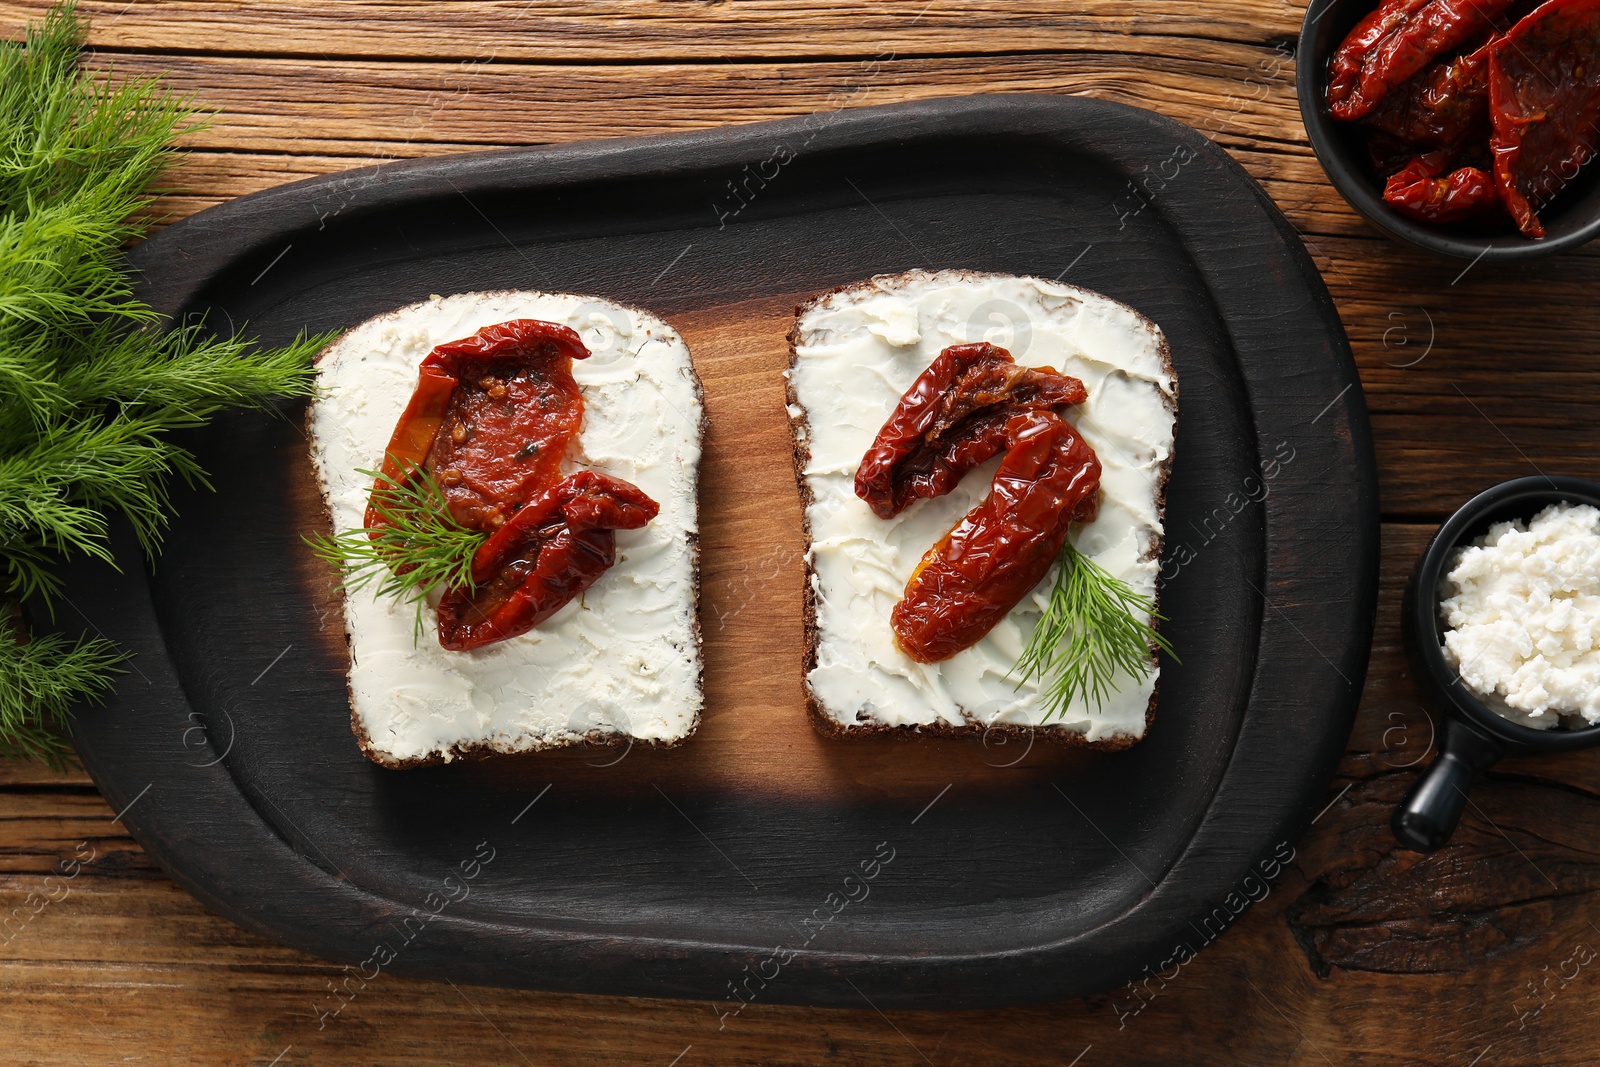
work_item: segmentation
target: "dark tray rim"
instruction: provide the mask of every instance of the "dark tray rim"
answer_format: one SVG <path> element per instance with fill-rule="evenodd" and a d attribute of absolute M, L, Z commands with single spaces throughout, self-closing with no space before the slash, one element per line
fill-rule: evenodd
<path fill-rule="evenodd" d="M 166 315 L 184 311 L 218 273 L 268 258 L 287 235 L 306 229 L 307 202 L 325 202 L 332 213 L 380 211 L 449 186 L 465 195 L 627 178 L 734 170 L 803 135 L 816 153 L 921 139 L 1002 135 L 1039 139 L 1116 162 L 1151 146 L 1184 146 L 1213 165 L 1230 197 L 1252 210 L 1227 247 L 1190 248 L 1240 353 L 1259 438 L 1322 421 L 1339 463 L 1313 471 L 1298 467 L 1265 502 L 1268 553 L 1261 643 L 1296 641 L 1297 617 L 1335 635 L 1316 650 L 1347 683 L 1343 693 L 1290 664 L 1260 658 L 1234 750 L 1207 812 L 1180 857 L 1138 906 L 1081 936 L 1041 942 L 1026 952 L 933 951 L 868 957 L 823 949 L 798 951 L 769 999 L 800 1003 L 909 1008 L 995 1006 L 1092 993 L 1112 983 L 1082 974 L 1130 976 L 1171 963 L 1172 947 L 1192 940 L 1193 922 L 1235 897 L 1259 863 L 1299 838 L 1320 806 L 1352 724 L 1365 674 L 1376 603 L 1379 526 L 1376 467 L 1359 379 L 1335 306 L 1295 231 L 1245 170 L 1195 129 L 1142 109 L 1090 98 L 1016 94 L 945 98 L 703 131 L 395 162 L 278 186 L 201 212 L 164 230 L 131 252 L 144 299 Z M 336 878 L 297 853 L 259 818 L 224 766 L 186 767 L 180 749 L 143 738 L 118 711 L 123 704 L 180 724 L 188 713 L 183 688 L 154 620 L 145 568 L 125 531 L 116 537 L 121 576 L 89 563 L 68 568 L 69 589 L 85 617 L 112 621 L 106 631 L 137 653 L 142 683 L 127 684 L 104 708 L 84 708 L 73 731 L 83 763 L 130 833 L 175 880 L 209 908 L 263 935 L 341 962 L 361 963 L 384 930 L 414 909 Z M 470 920 L 445 912 L 430 921 L 428 943 L 383 969 L 418 977 L 618 995 L 720 997 L 721 977 L 767 958 L 772 949 Z M 1299 318 L 1326 366 L 1284 366 L 1284 359 L 1247 361 L 1242 336 L 1263 356 L 1272 325 L 1241 311 L 1268 284 L 1280 291 L 1279 315 Z M 1152 205 L 1182 235 L 1213 209 L 1200 189 L 1178 182 Z M 215 802 L 200 810 L 160 785 L 174 771 L 203 777 L 186 792 L 206 791 Z M 259 860 L 246 885 L 216 851 L 222 842 Z M 1349 521 L 1334 530 L 1313 501 L 1342 492 Z M 1337 537 L 1340 558 L 1282 549 Z M 1111 125 L 1128 143 L 1111 147 L 1094 139 Z M 1326 387 L 1327 407 L 1307 394 L 1308 381 Z M 1267 257 L 1273 270 L 1243 268 L 1250 255 Z M 160 269 L 177 258 L 183 272 Z"/>

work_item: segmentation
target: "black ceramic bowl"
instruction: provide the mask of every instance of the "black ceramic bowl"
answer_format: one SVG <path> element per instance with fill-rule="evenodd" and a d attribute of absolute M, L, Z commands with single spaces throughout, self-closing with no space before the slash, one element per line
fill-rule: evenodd
<path fill-rule="evenodd" d="M 1420 557 L 1405 591 L 1402 606 L 1402 636 L 1416 683 L 1442 722 L 1437 735 L 1440 752 L 1394 813 L 1392 826 L 1397 839 L 1408 848 L 1426 853 L 1443 846 L 1459 820 L 1473 774 L 1511 753 L 1551 753 L 1600 745 L 1600 725 L 1579 728 L 1533 729 L 1504 719 L 1488 708 L 1463 682 L 1445 658 L 1442 637 L 1444 627 L 1438 612 L 1440 582 L 1456 549 L 1485 534 L 1493 523 L 1514 519 L 1528 520 L 1548 505 L 1562 502 L 1600 507 L 1600 484 L 1577 478 L 1532 476 L 1501 483 L 1469 500 L 1442 525 Z"/>
<path fill-rule="evenodd" d="M 1492 229 L 1478 230 L 1467 224 L 1436 225 L 1415 221 L 1395 211 L 1382 200 L 1382 183 L 1368 162 L 1362 125 L 1335 121 L 1327 108 L 1328 64 L 1332 54 L 1355 24 L 1378 5 L 1379 0 L 1311 0 L 1300 36 L 1297 54 L 1297 91 L 1302 118 L 1312 146 L 1332 184 L 1354 208 L 1387 236 L 1435 254 L 1484 262 L 1528 260 L 1575 248 L 1600 235 L 1600 162 L 1585 167 L 1575 182 L 1539 215 L 1548 235 L 1537 241 L 1522 236 L 1509 221 Z"/>

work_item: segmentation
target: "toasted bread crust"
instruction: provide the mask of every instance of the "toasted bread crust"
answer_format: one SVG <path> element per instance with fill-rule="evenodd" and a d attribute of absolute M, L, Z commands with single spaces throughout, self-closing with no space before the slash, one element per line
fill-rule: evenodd
<path fill-rule="evenodd" d="M 626 744 L 656 749 L 674 749 L 691 738 L 700 726 L 700 714 L 683 736 L 669 741 L 644 740 L 612 731 L 595 730 L 570 740 L 538 741 L 512 748 L 501 748 L 488 741 L 458 744 L 422 757 L 398 759 L 377 748 L 355 708 L 354 694 L 347 674 L 347 689 L 351 697 L 351 730 L 362 753 L 373 762 L 388 769 L 404 770 L 458 761 L 477 761 L 500 756 L 583 746 L 611 748 Z M 694 610 L 691 614 L 691 630 L 695 644 L 699 692 L 704 698 L 704 669 L 703 636 L 699 613 L 702 581 L 698 531 L 689 535 Z M 708 428 L 703 383 L 694 368 L 692 350 L 690 354 L 690 381 L 700 403 L 695 442 L 703 449 Z M 314 358 L 316 363 L 354 331 L 376 322 L 398 319 L 413 304 L 370 318 L 342 332 Z M 513 297 L 535 292 L 531 290 L 492 290 L 469 294 L 482 297 Z M 332 529 L 333 523 L 326 487 L 321 485 L 323 529 Z M 658 316 L 643 309 L 607 300 L 628 312 L 661 322 Z M 304 433 L 311 440 L 311 405 L 306 406 Z M 350 632 L 346 615 L 345 644 L 349 656 Z M 698 527 L 698 482 L 697 478 L 696 522 Z"/>
<path fill-rule="evenodd" d="M 792 372 L 797 364 L 801 317 L 833 297 L 869 291 L 884 279 L 903 279 L 920 273 L 969 280 L 992 278 L 1020 278 L 1053 284 L 1041 278 L 966 270 L 947 270 L 934 272 L 909 271 L 896 275 L 881 275 L 820 293 L 796 306 L 794 321 L 787 338 L 789 345 L 789 373 L 785 375 L 786 399 L 790 412 L 798 410 L 799 416 L 790 415 L 792 454 L 802 509 L 802 529 L 806 545 L 805 568 L 802 674 L 808 717 L 815 731 L 828 738 L 843 739 L 886 734 L 903 738 L 973 736 L 1040 739 L 1064 747 L 1086 747 L 1101 751 L 1120 751 L 1131 747 L 1148 734 L 1153 722 L 1160 689 L 1158 677 L 1146 707 L 1144 733 L 1139 736 L 1115 735 L 1090 742 L 1081 731 L 1050 725 L 1039 726 L 1007 723 L 983 724 L 968 708 L 957 709 L 967 722 L 895 725 L 878 722 L 847 725 L 827 713 L 811 685 L 810 676 L 816 665 L 819 633 L 816 618 L 815 574 L 809 550 L 812 538 L 809 514 L 815 498 L 803 472 L 810 462 L 810 412 L 798 401 Z M 1174 398 L 1167 402 L 1176 417 L 1178 382 L 1172 363 L 1170 345 L 1163 332 L 1137 310 L 1113 300 L 1156 331 L 1163 368 L 1173 381 Z M 1161 467 L 1156 486 L 1156 514 L 1164 519 L 1167 485 L 1173 457 L 1170 453 Z M 1157 536 L 1144 559 L 1160 559 L 1165 539 Z M 1159 619 L 1153 619 L 1151 627 L 1159 629 Z M 1159 611 L 1159 580 L 1155 605 Z"/>

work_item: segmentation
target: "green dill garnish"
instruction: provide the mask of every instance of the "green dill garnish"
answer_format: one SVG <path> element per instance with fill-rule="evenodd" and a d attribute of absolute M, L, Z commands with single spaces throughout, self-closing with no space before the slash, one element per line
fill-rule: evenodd
<path fill-rule="evenodd" d="M 342 570 L 344 591 L 353 592 L 377 582 L 375 596 L 399 598 L 403 604 L 415 602 L 417 614 L 415 636 L 419 641 L 422 631 L 422 611 L 427 594 L 436 587 L 461 585 L 475 589 L 471 571 L 472 557 L 488 537 L 484 532 L 460 525 L 452 515 L 441 487 L 427 470 L 409 470 L 399 485 L 389 484 L 379 471 L 357 470 L 380 486 L 375 494 L 373 506 L 386 522 L 376 532 L 366 529 L 349 530 L 334 536 L 306 538 L 318 557 Z"/>
<path fill-rule="evenodd" d="M 20 605 L 31 597 L 48 611 L 61 588 L 53 567 L 62 556 L 77 553 L 112 562 L 107 536 L 110 513 L 126 515 L 146 552 L 155 553 L 169 518 L 169 487 L 173 477 L 204 486 L 205 476 L 195 457 L 171 441 L 171 431 L 197 426 L 228 407 L 266 408 L 281 399 L 308 396 L 314 384 L 311 358 L 327 338 L 301 338 L 282 350 L 264 351 L 243 337 L 213 338 L 195 321 L 170 330 L 153 309 L 135 298 L 122 246 L 143 236 L 151 226 L 149 185 L 175 157 L 175 138 L 198 127 L 196 107 L 149 79 L 97 79 L 78 68 L 85 27 L 68 2 L 28 28 L 25 42 L 0 42 L 0 754 L 61 764 L 70 752 L 63 730 L 73 702 L 102 696 L 111 688 L 121 654 L 102 637 L 28 635 Z"/>
<path fill-rule="evenodd" d="M 1099 708 L 1109 694 L 1119 688 L 1118 678 L 1138 679 L 1151 672 L 1154 647 L 1177 659 L 1169 642 L 1150 623 L 1166 619 L 1156 611 L 1153 599 L 1134 592 L 1128 585 L 1076 550 L 1070 541 L 1064 545 L 1047 607 L 1011 674 L 1020 672 L 1017 687 L 1034 678 L 1044 683 L 1045 714 L 1042 722 L 1064 714 L 1074 700 L 1081 698 Z"/>
<path fill-rule="evenodd" d="M 74 641 L 56 633 L 27 640 L 17 619 L 0 626 L 0 639 L 8 643 L 0 659 L 0 754 L 8 758 L 36 760 L 60 771 L 68 765 L 71 753 L 66 731 L 72 705 L 79 700 L 100 698 L 111 688 L 123 657 L 108 640 L 85 636 Z"/>

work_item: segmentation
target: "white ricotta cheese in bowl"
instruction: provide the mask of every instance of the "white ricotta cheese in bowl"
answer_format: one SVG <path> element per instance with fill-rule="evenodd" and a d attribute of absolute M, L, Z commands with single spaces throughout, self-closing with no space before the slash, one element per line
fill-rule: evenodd
<path fill-rule="evenodd" d="M 1547 507 L 1526 524 L 1517 520 L 1493 524 L 1488 533 L 1457 553 L 1441 583 L 1440 616 L 1447 628 L 1443 635 L 1445 658 L 1487 707 L 1509 720 L 1535 729 L 1576 728 L 1600 722 L 1600 511 L 1592 506 L 1561 503 Z"/>

